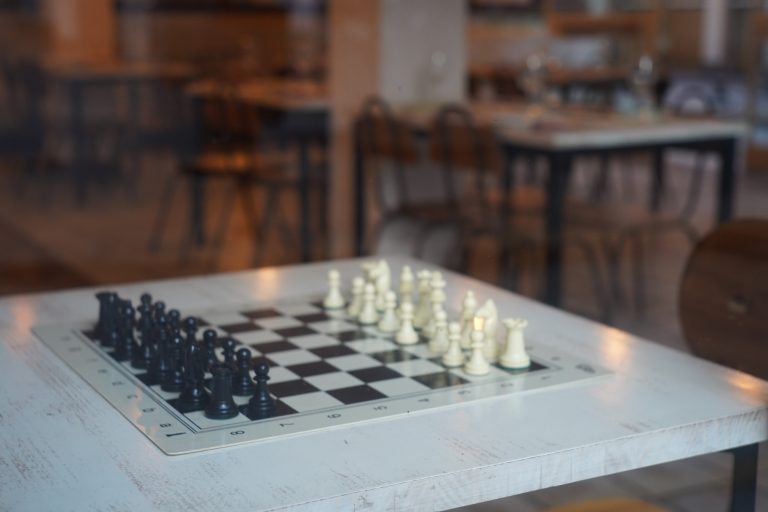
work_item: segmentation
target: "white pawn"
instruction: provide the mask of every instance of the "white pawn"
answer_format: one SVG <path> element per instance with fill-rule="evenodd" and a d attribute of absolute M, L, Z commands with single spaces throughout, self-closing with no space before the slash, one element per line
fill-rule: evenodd
<path fill-rule="evenodd" d="M 444 310 L 444 305 L 446 298 L 445 290 L 446 283 L 442 275 L 439 271 L 434 271 L 430 281 L 430 288 L 431 290 L 429 298 L 431 304 L 430 313 L 423 327 L 424 332 L 428 337 L 432 337 L 434 333 L 436 314 L 440 311 Z"/>
<path fill-rule="evenodd" d="M 412 345 L 418 343 L 419 339 L 418 335 L 413 326 L 413 304 L 407 303 L 401 307 L 401 325 L 395 337 L 396 342 L 402 345 Z"/>
<path fill-rule="evenodd" d="M 400 303 L 401 305 L 405 303 L 412 303 L 413 301 L 412 295 L 414 287 L 414 276 L 410 267 L 407 265 L 402 268 L 399 281 Z"/>
<path fill-rule="evenodd" d="M 471 334 L 474 327 L 473 325 L 473 321 L 478 305 L 477 299 L 472 291 L 467 291 L 462 304 L 462 309 L 460 317 L 462 337 L 461 340 L 461 345 L 463 349 L 467 349 L 471 348 Z"/>
<path fill-rule="evenodd" d="M 345 303 L 344 299 L 341 293 L 341 289 L 340 274 L 338 270 L 333 269 L 328 272 L 328 276 L 329 290 L 323 302 L 324 308 L 329 310 L 340 309 L 344 307 Z"/>
<path fill-rule="evenodd" d="M 431 286 L 430 287 L 431 272 L 427 270 L 423 270 L 418 272 L 418 283 L 417 287 L 418 301 L 416 306 L 413 321 L 414 328 L 421 328 L 426 324 L 431 313 L 431 304 L 430 300 Z"/>
<path fill-rule="evenodd" d="M 461 325 L 457 322 L 451 322 L 448 326 L 448 338 L 449 344 L 448 351 L 443 355 L 442 360 L 443 364 L 448 367 L 458 367 L 464 364 L 465 358 L 460 344 L 461 340 Z"/>
<path fill-rule="evenodd" d="M 350 316 L 355 317 L 359 316 L 362 306 L 363 296 L 365 281 L 363 277 L 355 277 L 352 282 L 352 296 L 347 312 Z"/>
<path fill-rule="evenodd" d="M 428 344 L 428 348 L 431 352 L 438 353 L 444 353 L 448 348 L 448 335 L 447 330 L 448 324 L 446 311 L 440 310 L 435 313 L 434 332 Z"/>
<path fill-rule="evenodd" d="M 396 312 L 396 293 L 390 290 L 386 294 L 383 314 L 378 324 L 378 329 L 383 332 L 388 333 L 396 332 L 399 327 L 399 321 Z"/>
<path fill-rule="evenodd" d="M 472 332 L 471 336 L 472 344 L 472 352 L 470 358 L 465 365 L 464 368 L 465 373 L 478 376 L 488 374 L 490 370 L 490 366 L 483 353 L 483 348 L 485 336 L 481 321 L 479 326 L 474 326 L 476 327 Z"/>
<path fill-rule="evenodd" d="M 391 288 L 391 271 L 388 263 L 383 259 L 378 262 L 376 271 L 374 284 L 376 288 L 376 305 L 377 311 L 382 312 L 385 307 L 386 294 Z"/>
<path fill-rule="evenodd" d="M 370 283 L 366 283 L 364 288 L 362 305 L 359 317 L 358 318 L 359 323 L 363 325 L 373 325 L 377 323 L 378 319 L 378 313 L 376 309 L 375 300 L 376 291 L 374 285 Z"/>
<path fill-rule="evenodd" d="M 500 365 L 506 368 L 513 369 L 521 369 L 528 368 L 531 362 L 525 348 L 523 333 L 523 329 L 527 326 L 527 321 L 523 319 L 509 318 L 502 321 L 507 328 L 507 339 L 505 349 L 499 360 Z"/>

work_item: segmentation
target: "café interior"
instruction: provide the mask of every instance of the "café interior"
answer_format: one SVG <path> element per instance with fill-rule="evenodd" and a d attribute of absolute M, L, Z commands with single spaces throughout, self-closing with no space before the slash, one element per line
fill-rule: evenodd
<path fill-rule="evenodd" d="M 745 333 L 731 331 L 727 319 L 702 313 L 700 294 L 729 298 L 730 315 L 768 294 L 768 2 L 745 0 L 0 0 L 0 296 L 249 270 L 364 256 L 409 255 L 685 353 L 689 352 L 767 378 L 768 365 L 747 351 L 723 357 L 711 345 L 737 335 L 765 341 L 767 329 L 759 326 L 759 307 L 743 318 Z M 683 512 L 726 510 L 731 490 L 731 460 L 728 454 L 713 454 L 547 489 L 460 509 L 468 511 L 603 510 L 669 510 Z M 660 508 L 570 508 L 568 504 L 618 496 Z M 768 510 L 768 479 L 758 478 L 757 510 Z M 713 267 L 702 261 L 716 244 L 732 251 Z M 747 256 L 762 265 L 738 268 Z"/>

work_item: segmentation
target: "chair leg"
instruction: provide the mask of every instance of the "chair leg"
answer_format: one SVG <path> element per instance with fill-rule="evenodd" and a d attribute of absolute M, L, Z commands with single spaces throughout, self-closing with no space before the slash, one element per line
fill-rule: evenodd
<path fill-rule="evenodd" d="M 161 199 L 152 231 L 148 243 L 148 250 L 152 252 L 157 252 L 161 246 L 163 234 L 172 203 L 172 200 L 174 195 L 177 175 L 173 173 L 166 181 L 165 185 L 161 194 Z"/>
<path fill-rule="evenodd" d="M 218 264 L 218 258 L 220 251 L 224 244 L 224 240 L 229 227 L 234 209 L 234 205 L 239 191 L 240 183 L 233 183 L 229 193 L 226 197 L 222 206 L 221 213 L 212 241 L 211 254 L 208 265 L 209 270 L 213 271 Z"/>
<path fill-rule="evenodd" d="M 600 271 L 597 252 L 585 242 L 581 242 L 576 246 L 581 249 L 588 267 L 592 284 L 596 299 L 601 309 L 601 318 L 604 323 L 611 325 L 613 321 L 613 303 L 610 292 L 605 284 Z"/>
<path fill-rule="evenodd" d="M 272 186 L 267 186 L 264 191 L 265 195 L 264 205 L 262 212 L 260 226 L 257 233 L 255 233 L 253 256 L 253 266 L 261 266 L 264 259 L 266 241 L 268 241 L 269 234 L 276 208 L 279 204 L 278 198 L 279 188 Z"/>
<path fill-rule="evenodd" d="M 643 239 L 642 235 L 638 233 L 634 240 L 632 245 L 633 259 L 632 265 L 633 269 L 633 275 L 635 298 L 635 305 L 636 313 L 641 316 L 645 314 L 646 310 L 645 293 L 646 295 L 645 282 L 645 267 L 644 254 Z"/>

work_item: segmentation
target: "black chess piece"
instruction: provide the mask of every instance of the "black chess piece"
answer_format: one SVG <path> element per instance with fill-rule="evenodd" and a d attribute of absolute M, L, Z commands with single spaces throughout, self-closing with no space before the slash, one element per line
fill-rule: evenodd
<path fill-rule="evenodd" d="M 168 371 L 165 375 L 165 379 L 161 381 L 161 390 L 168 392 L 176 392 L 181 391 L 184 387 L 185 382 L 182 362 L 183 354 L 183 341 L 180 335 L 174 334 L 170 339 L 168 346 Z"/>
<path fill-rule="evenodd" d="M 141 294 L 140 299 L 140 304 L 144 306 L 147 310 L 151 309 L 152 303 L 152 297 L 148 292 L 147 294 L 146 292 Z"/>
<path fill-rule="evenodd" d="M 166 380 L 171 369 L 168 346 L 169 342 L 168 337 L 168 330 L 164 323 L 155 325 L 154 332 L 155 348 L 153 352 L 151 361 L 148 369 L 149 376 L 151 383 L 161 383 Z M 164 314 L 157 318 L 164 318 Z"/>
<path fill-rule="evenodd" d="M 184 319 L 183 325 L 183 329 L 185 334 L 186 343 L 188 344 L 196 342 L 196 338 L 198 329 L 198 320 L 194 317 L 188 317 Z"/>
<path fill-rule="evenodd" d="M 216 366 L 211 370 L 213 376 L 211 385 L 212 391 L 210 400 L 204 411 L 204 415 L 208 418 L 213 419 L 227 419 L 235 417 L 239 412 L 237 406 L 233 400 L 232 387 L 232 369 L 226 366 Z"/>
<path fill-rule="evenodd" d="M 187 412 L 202 409 L 208 401 L 209 397 L 208 393 L 204 386 L 204 372 L 201 366 L 200 350 L 197 343 L 188 344 L 185 352 L 184 365 L 184 387 L 179 397 L 177 407 L 182 412 Z"/>
<path fill-rule="evenodd" d="M 267 382 L 269 379 L 269 365 L 264 361 L 260 361 L 255 365 L 256 385 L 255 395 L 248 402 L 247 414 L 252 420 L 269 418 L 273 416 L 275 411 L 275 403 L 268 389 Z"/>
<path fill-rule="evenodd" d="M 236 371 L 237 366 L 235 362 L 235 354 L 237 343 L 232 337 L 228 337 L 222 342 L 224 360 L 223 364 L 229 367 Z"/>
<path fill-rule="evenodd" d="M 115 341 L 113 355 L 117 361 L 131 361 L 139 348 L 134 335 L 135 321 L 135 312 L 130 300 L 121 301 L 120 308 L 120 327 L 118 331 L 119 338 Z"/>
<path fill-rule="evenodd" d="M 114 323 L 114 306 L 116 295 L 114 292 L 106 291 L 96 293 L 95 295 L 99 303 L 99 310 L 97 323 L 94 330 L 95 337 L 100 341 L 105 337 L 108 331 Z"/>
<path fill-rule="evenodd" d="M 253 394 L 255 390 L 255 386 L 251 378 L 250 372 L 252 368 L 251 353 L 249 349 L 244 347 L 236 351 L 237 367 L 233 384 L 233 394 L 237 396 L 249 396 Z"/>
<path fill-rule="evenodd" d="M 169 309 L 167 315 L 168 319 L 168 323 L 175 329 L 181 329 L 181 312 L 177 309 Z"/>
<path fill-rule="evenodd" d="M 212 329 L 206 329 L 203 333 L 203 339 L 204 349 L 200 356 L 203 364 L 202 368 L 206 371 L 219 363 L 219 361 L 215 351 L 218 339 L 216 331 Z"/>
<path fill-rule="evenodd" d="M 152 357 L 152 337 L 151 330 L 152 326 L 151 311 L 151 305 L 144 303 L 144 294 L 142 297 L 142 302 L 136 307 L 139 313 L 139 317 L 137 326 L 139 334 L 139 339 L 141 343 L 137 350 L 134 351 L 131 360 L 131 366 L 138 369 L 146 368 Z"/>

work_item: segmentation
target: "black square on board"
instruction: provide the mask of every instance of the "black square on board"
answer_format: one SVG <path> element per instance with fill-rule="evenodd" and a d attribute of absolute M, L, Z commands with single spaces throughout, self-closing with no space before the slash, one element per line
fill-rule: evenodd
<path fill-rule="evenodd" d="M 256 350 L 257 350 L 263 354 L 266 354 L 291 350 L 294 350 L 298 348 L 297 346 L 287 341 L 283 340 L 281 341 L 269 342 L 250 345 Z"/>
<path fill-rule="evenodd" d="M 380 366 L 378 367 L 368 368 L 350 371 L 348 373 L 361 380 L 366 383 L 393 379 L 402 377 L 401 374 L 385 366 Z"/>
<path fill-rule="evenodd" d="M 320 390 L 303 380 L 292 380 L 270 385 L 269 390 L 272 394 L 278 397 L 284 397 L 297 395 L 315 392 Z"/>
<path fill-rule="evenodd" d="M 309 350 L 311 352 L 320 357 L 324 359 L 341 356 L 356 354 L 357 352 L 345 345 L 330 345 L 332 346 L 327 346 Z"/>
<path fill-rule="evenodd" d="M 337 368 L 324 361 L 316 361 L 318 362 L 305 363 L 285 367 L 294 373 L 302 377 L 306 377 L 329 373 L 334 373 L 339 371 Z"/>
<path fill-rule="evenodd" d="M 410 377 L 412 379 L 423 384 L 432 389 L 436 389 L 461 385 L 466 384 L 468 381 L 451 372 L 446 371 Z"/>
<path fill-rule="evenodd" d="M 534 361 L 530 361 L 532 362 L 528 368 L 520 369 L 516 370 L 502 367 L 499 365 L 494 365 L 503 370 L 513 374 L 528 373 L 541 370 L 547 369 L 547 367 Z"/>
<path fill-rule="evenodd" d="M 357 386 L 325 391 L 330 395 L 347 405 L 351 404 L 377 400 L 382 398 L 386 398 L 386 395 L 366 385 Z"/>
<path fill-rule="evenodd" d="M 246 332 L 261 330 L 261 327 L 258 326 L 251 322 L 244 322 L 242 323 L 233 324 L 218 326 L 223 330 L 229 334 L 232 334 Z"/>
<path fill-rule="evenodd" d="M 390 350 L 369 354 L 372 357 L 386 364 L 411 360 L 419 358 L 412 354 L 399 349 Z"/>
<path fill-rule="evenodd" d="M 204 403 L 197 407 L 182 406 L 178 398 L 175 398 L 167 401 L 171 406 L 179 412 L 183 414 L 189 413 L 197 411 L 204 411 L 206 404 Z"/>
<path fill-rule="evenodd" d="M 318 332 L 306 326 L 300 326 L 298 327 L 293 327 L 278 329 L 274 329 L 274 332 L 283 337 L 288 338 L 314 334 Z"/>
<path fill-rule="evenodd" d="M 271 418 L 279 417 L 294 414 L 298 412 L 283 402 L 278 399 L 275 403 L 275 410 Z M 247 417 L 252 421 L 257 421 L 257 419 L 248 415 L 248 405 L 246 404 L 239 407 L 241 413 Z M 264 419 L 269 419 L 267 418 L 261 418 Z"/>
<path fill-rule="evenodd" d="M 375 338 L 375 336 L 371 334 L 364 331 L 345 331 L 332 333 L 328 335 L 342 342 L 365 340 L 371 338 Z"/>
<path fill-rule="evenodd" d="M 328 315 L 322 312 L 318 312 L 320 313 L 316 313 L 300 315 L 293 317 L 304 323 L 310 323 L 326 321 L 332 318 L 328 316 Z"/>
<path fill-rule="evenodd" d="M 244 316 L 253 320 L 275 317 L 280 316 L 282 314 L 274 309 L 268 308 L 266 309 L 261 309 L 248 311 L 239 313 Z"/>

